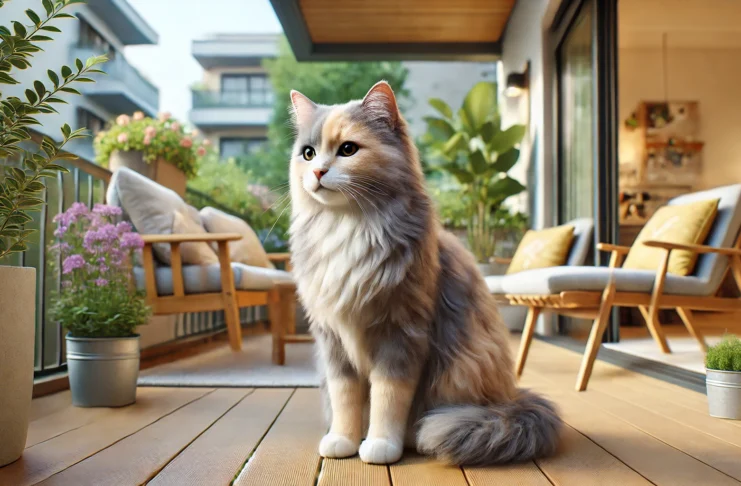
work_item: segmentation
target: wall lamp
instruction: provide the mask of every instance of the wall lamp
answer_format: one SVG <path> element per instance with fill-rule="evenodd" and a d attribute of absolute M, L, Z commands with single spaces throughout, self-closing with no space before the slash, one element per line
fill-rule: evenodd
<path fill-rule="evenodd" d="M 514 72 L 507 75 L 506 82 L 505 95 L 510 98 L 515 98 L 521 96 L 528 87 L 528 83 L 529 63 L 524 71 L 520 73 Z"/>

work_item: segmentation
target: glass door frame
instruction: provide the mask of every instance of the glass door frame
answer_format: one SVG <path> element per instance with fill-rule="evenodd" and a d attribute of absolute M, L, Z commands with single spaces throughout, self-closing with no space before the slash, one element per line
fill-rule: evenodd
<path fill-rule="evenodd" d="M 555 16 L 550 33 L 551 58 L 554 64 L 552 84 L 554 97 L 553 123 L 555 136 L 554 159 L 555 175 L 553 187 L 555 220 L 560 222 L 561 208 L 559 193 L 562 187 L 562 160 L 564 133 L 562 120 L 563 112 L 563 103 L 561 96 L 562 69 L 559 52 L 584 7 L 589 4 L 592 10 L 592 63 L 594 67 L 593 116 L 593 132 L 596 140 L 593 145 L 594 175 L 594 265 L 606 266 L 609 261 L 609 254 L 596 251 L 596 244 L 600 242 L 614 244 L 618 242 L 619 221 L 618 216 L 618 130 L 619 126 L 618 111 L 618 49 L 617 40 L 618 18 L 617 0 L 563 0 Z M 617 342 L 619 338 L 619 319 L 615 308 L 603 340 L 607 342 Z"/>

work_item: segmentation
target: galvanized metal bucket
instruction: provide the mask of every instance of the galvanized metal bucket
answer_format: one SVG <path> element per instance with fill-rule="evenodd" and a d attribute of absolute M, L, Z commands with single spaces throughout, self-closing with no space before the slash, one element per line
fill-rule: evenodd
<path fill-rule="evenodd" d="M 707 398 L 708 396 L 709 413 L 712 417 L 730 419 L 741 420 L 741 372 L 715 370 L 707 369 L 706 374 Z"/>
<path fill-rule="evenodd" d="M 67 361 L 73 405 L 81 407 L 120 407 L 136 402 L 136 384 L 138 379 L 140 358 L 139 347 L 139 336 L 120 338 L 80 338 L 66 335 Z"/>

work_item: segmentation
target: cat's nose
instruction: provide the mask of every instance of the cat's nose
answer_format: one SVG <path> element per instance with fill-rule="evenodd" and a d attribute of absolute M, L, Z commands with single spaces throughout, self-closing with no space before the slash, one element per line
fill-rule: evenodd
<path fill-rule="evenodd" d="M 314 168 L 313 172 L 318 180 L 322 180 L 321 179 L 327 172 L 327 170 L 315 169 Z"/>

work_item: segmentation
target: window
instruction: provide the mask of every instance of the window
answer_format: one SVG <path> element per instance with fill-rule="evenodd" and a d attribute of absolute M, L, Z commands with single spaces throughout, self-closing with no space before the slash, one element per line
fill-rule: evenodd
<path fill-rule="evenodd" d="M 108 55 L 109 60 L 115 59 L 116 52 L 114 47 L 94 28 L 86 21 L 80 17 L 79 22 L 80 29 L 79 34 L 79 46 L 93 49 L 97 52 Z"/>
<path fill-rule="evenodd" d="M 79 108 L 77 112 L 77 124 L 78 128 L 87 128 L 92 134 L 93 137 L 105 129 L 105 121 L 93 113 L 85 109 Z"/>
<path fill-rule="evenodd" d="M 273 92 L 266 75 L 262 74 L 223 74 L 221 80 L 222 102 L 247 105 L 270 105 L 273 101 Z"/>
<path fill-rule="evenodd" d="M 253 153 L 261 147 L 267 141 L 263 138 L 252 138 L 230 137 L 228 138 L 221 138 L 219 144 L 219 151 L 222 158 L 237 157 Z"/>

